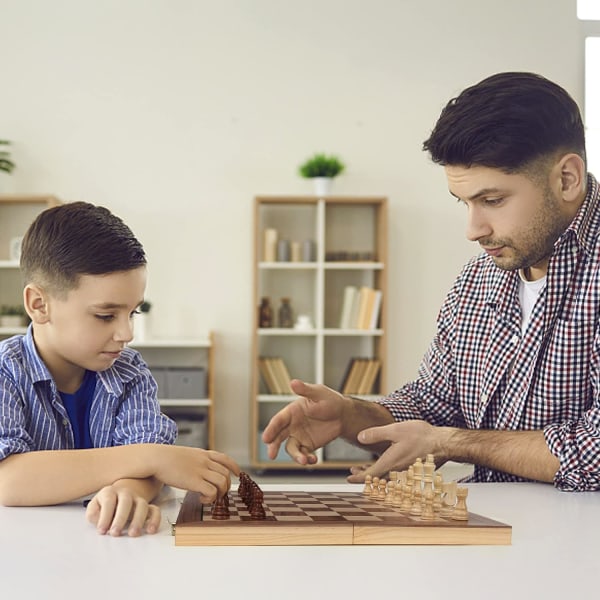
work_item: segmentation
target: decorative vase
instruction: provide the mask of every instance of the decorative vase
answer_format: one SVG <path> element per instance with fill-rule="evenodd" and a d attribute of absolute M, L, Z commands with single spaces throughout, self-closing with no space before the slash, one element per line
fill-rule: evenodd
<path fill-rule="evenodd" d="M 315 194 L 320 197 L 330 195 L 333 179 L 329 177 L 314 177 L 313 180 L 314 184 Z"/>

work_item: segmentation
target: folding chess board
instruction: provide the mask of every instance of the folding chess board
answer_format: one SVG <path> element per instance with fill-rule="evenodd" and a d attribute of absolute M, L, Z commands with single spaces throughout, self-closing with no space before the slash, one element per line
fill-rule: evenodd
<path fill-rule="evenodd" d="M 467 521 L 458 521 L 438 516 L 433 520 L 425 521 L 402 512 L 397 508 L 364 496 L 359 492 L 298 492 L 294 491 L 264 492 L 263 506 L 266 515 L 260 520 L 252 518 L 246 505 L 235 491 L 229 493 L 229 519 L 212 519 L 212 506 L 200 504 L 198 493 L 187 492 L 174 527 L 175 545 L 182 546 L 249 545 L 340 545 L 396 544 L 453 545 L 510 545 L 512 526 L 469 512 Z"/>

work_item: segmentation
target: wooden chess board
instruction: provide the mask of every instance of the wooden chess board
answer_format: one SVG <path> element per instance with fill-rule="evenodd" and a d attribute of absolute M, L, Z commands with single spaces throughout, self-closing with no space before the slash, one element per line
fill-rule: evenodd
<path fill-rule="evenodd" d="M 200 503 L 197 493 L 187 492 L 174 527 L 175 546 L 255 545 L 358 545 L 379 544 L 466 545 L 511 545 L 512 526 L 470 512 L 468 521 L 457 521 L 440 517 L 428 522 L 403 513 L 394 507 L 364 496 L 359 492 L 298 492 L 294 491 L 264 492 L 265 520 L 253 520 L 237 492 L 233 491 L 229 494 L 230 519 L 226 520 L 211 519 L 211 507 Z"/>

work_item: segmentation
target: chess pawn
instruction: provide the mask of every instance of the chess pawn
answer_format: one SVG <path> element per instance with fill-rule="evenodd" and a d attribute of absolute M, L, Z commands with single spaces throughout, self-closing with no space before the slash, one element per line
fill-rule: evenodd
<path fill-rule="evenodd" d="M 364 496 L 370 496 L 372 493 L 372 476 L 370 475 L 366 475 L 365 478 L 365 485 L 362 493 L 363 493 Z"/>
<path fill-rule="evenodd" d="M 407 472 L 405 486 L 404 484 L 402 503 L 400 509 L 402 513 L 409 513 L 412 507 L 412 500 L 414 480 L 413 468 L 414 467 L 410 466 Z"/>
<path fill-rule="evenodd" d="M 387 489 L 387 493 L 384 500 L 384 505 L 389 505 L 387 506 L 393 505 L 394 498 L 396 494 L 396 481 L 392 480 L 388 482 Z"/>
<path fill-rule="evenodd" d="M 381 502 L 385 501 L 386 497 L 387 487 L 387 481 L 385 478 L 381 478 L 378 483 L 378 495 L 376 499 Z"/>
<path fill-rule="evenodd" d="M 422 512 L 420 516 L 421 520 L 435 520 L 436 517 L 433 508 L 433 504 L 434 494 L 432 486 L 427 486 L 424 492 L 424 498 Z"/>
<path fill-rule="evenodd" d="M 379 489 L 379 477 L 375 476 L 373 476 L 372 481 L 372 490 L 371 497 L 373 500 L 377 500 Z"/>
<path fill-rule="evenodd" d="M 467 521 L 469 517 L 466 503 L 466 499 L 468 494 L 468 488 L 463 487 L 459 487 L 456 491 L 456 495 L 457 501 L 451 516 L 451 520 Z"/>

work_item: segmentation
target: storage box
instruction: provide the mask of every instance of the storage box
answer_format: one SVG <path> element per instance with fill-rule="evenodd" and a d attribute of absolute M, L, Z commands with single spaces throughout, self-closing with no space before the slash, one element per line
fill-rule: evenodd
<path fill-rule="evenodd" d="M 176 399 L 196 399 L 205 398 L 207 395 L 206 372 L 204 368 L 169 368 L 166 372 L 166 384 L 167 398 Z"/>
<path fill-rule="evenodd" d="M 208 444 L 207 435 L 207 421 L 205 415 L 171 415 L 177 423 L 178 431 L 178 435 L 175 442 L 176 445 L 203 448 L 207 448 Z"/>
<path fill-rule="evenodd" d="M 338 438 L 325 446 L 324 451 L 324 460 L 335 461 L 345 461 L 368 462 L 373 460 L 373 453 L 353 445 L 340 438 Z"/>
<path fill-rule="evenodd" d="M 160 399 L 164 399 L 168 397 L 167 393 L 167 369 L 163 367 L 150 367 L 150 370 L 156 382 L 158 387 L 157 396 Z"/>
<path fill-rule="evenodd" d="M 257 439 L 258 455 L 260 463 L 261 462 L 293 463 L 291 458 L 285 450 L 285 442 L 281 444 L 276 458 L 272 460 L 268 457 L 266 444 L 262 440 L 262 430 L 258 435 Z"/>

